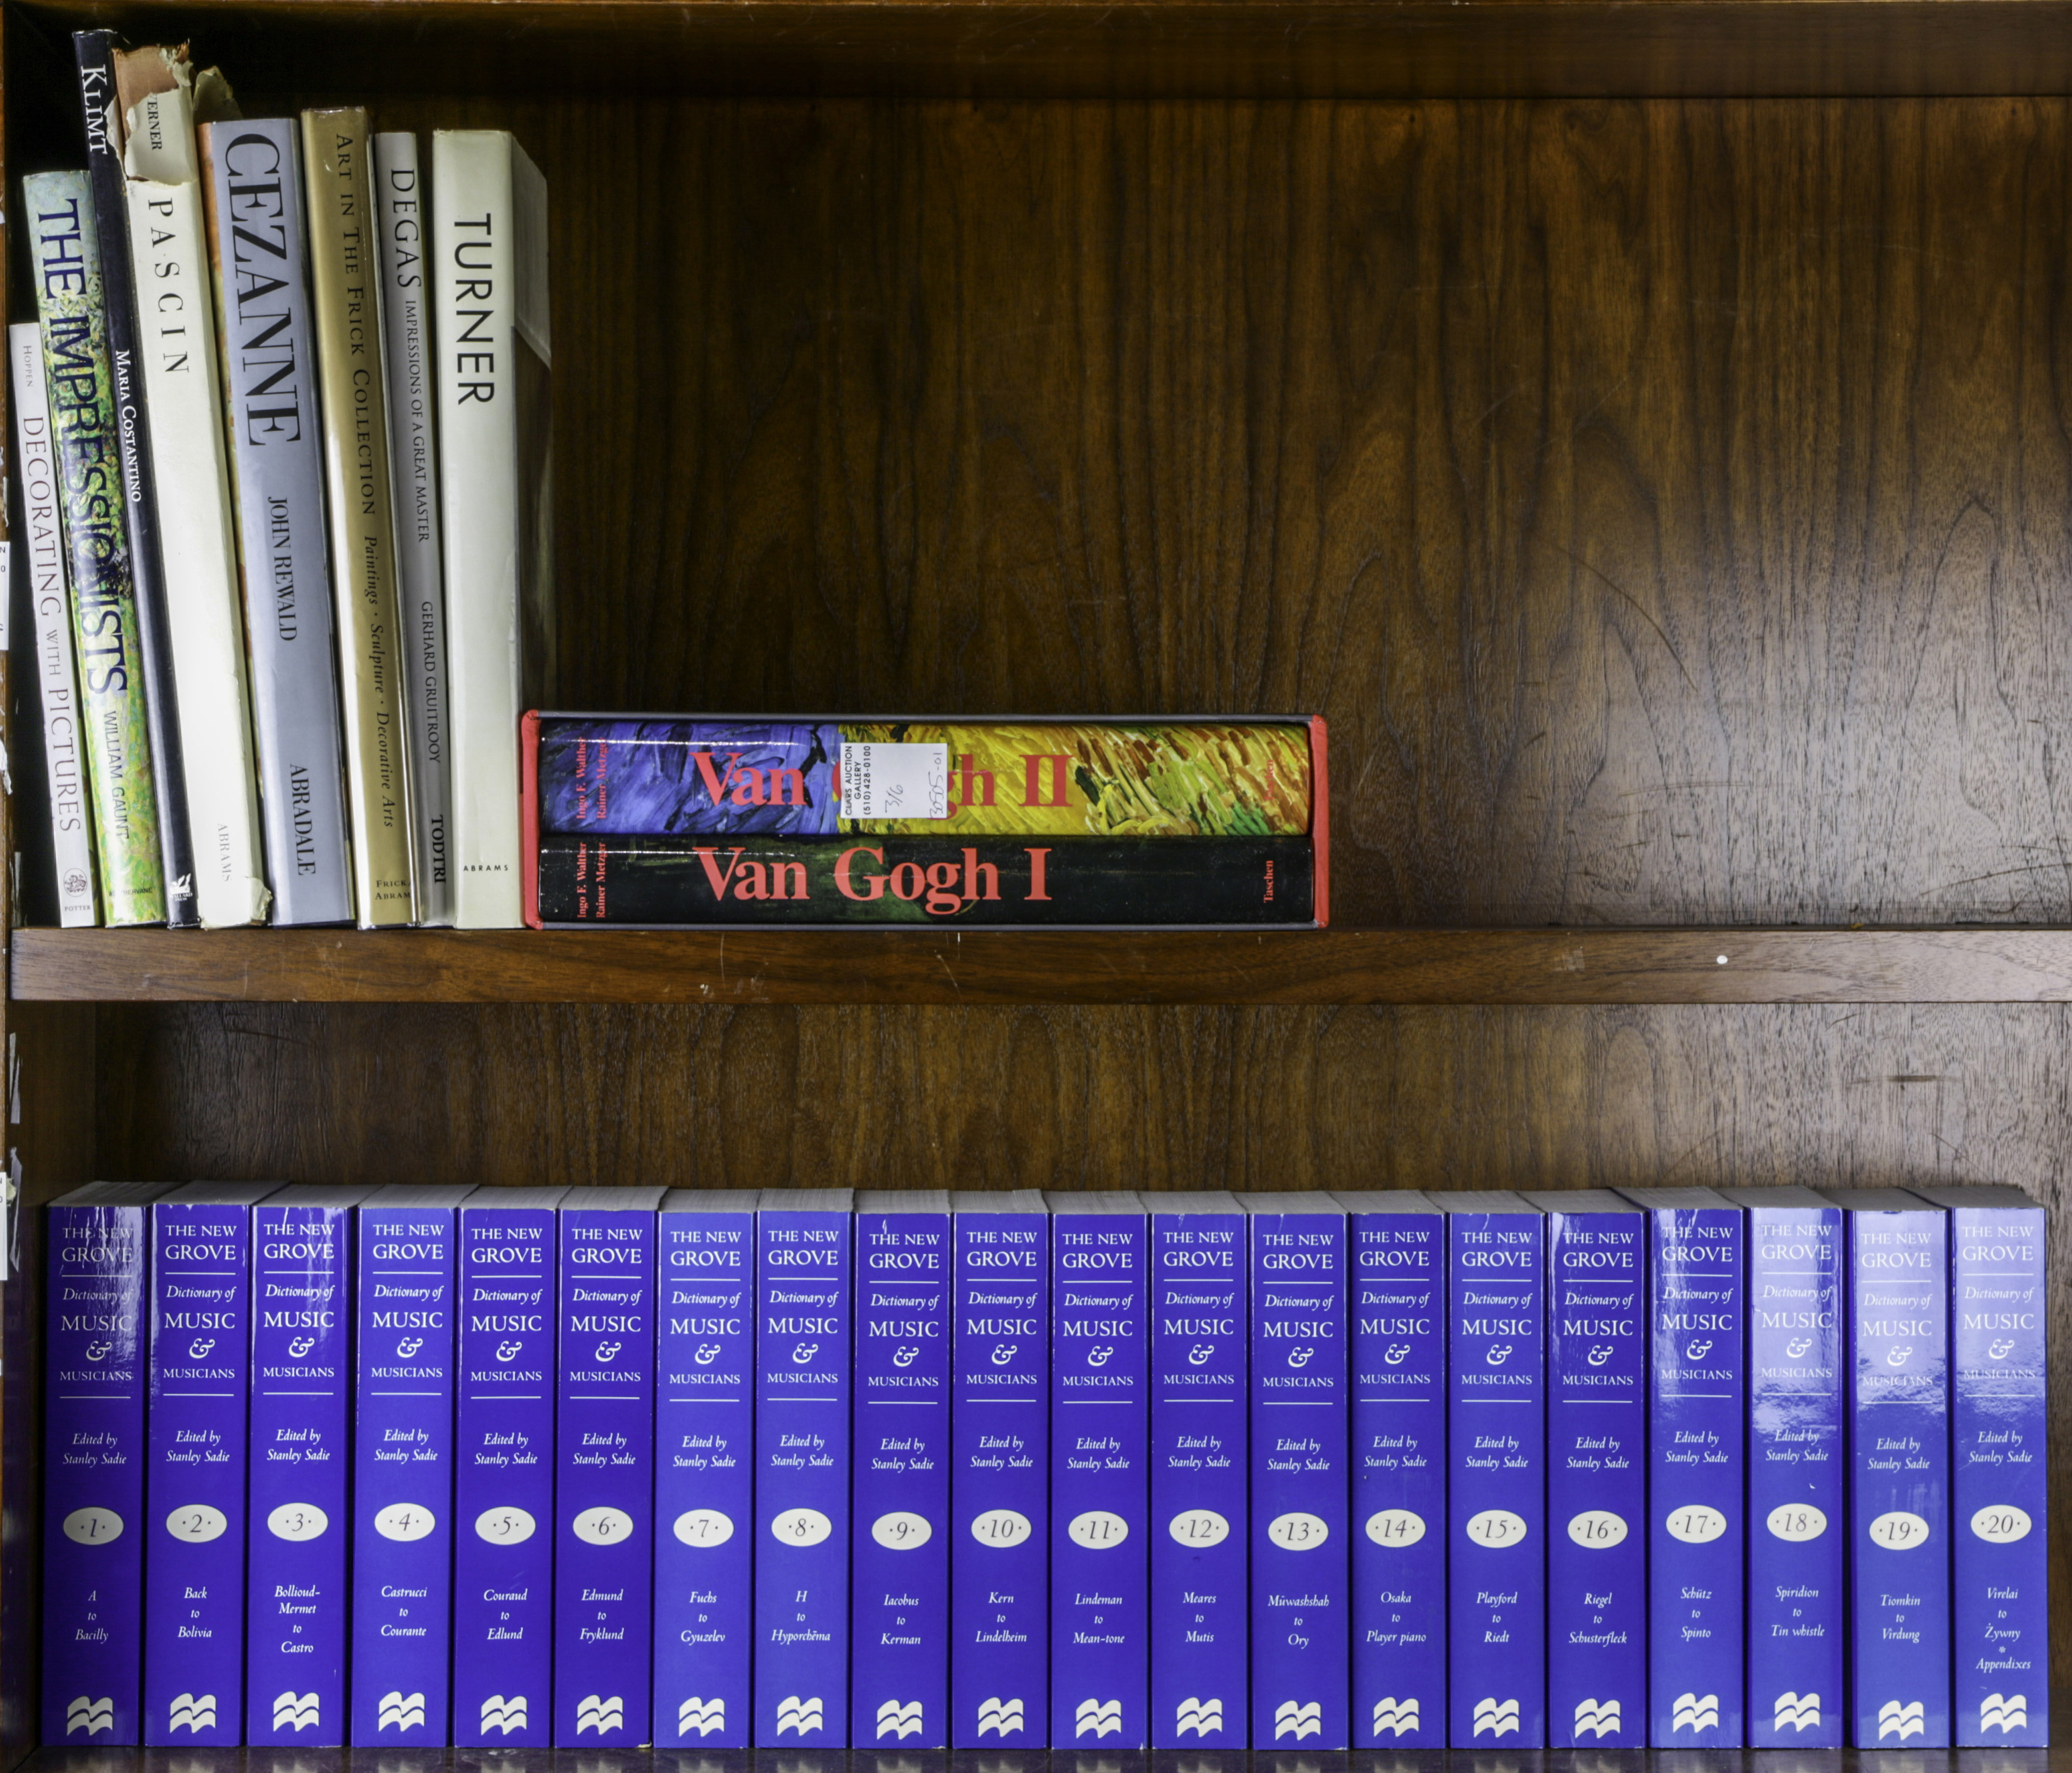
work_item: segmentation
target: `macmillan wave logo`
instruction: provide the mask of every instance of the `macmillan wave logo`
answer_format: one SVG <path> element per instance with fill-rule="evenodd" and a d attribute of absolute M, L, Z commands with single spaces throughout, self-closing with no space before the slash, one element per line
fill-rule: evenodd
<path fill-rule="evenodd" d="M 1700 1696 L 1688 1692 L 1676 1697 L 1672 1702 L 1671 1723 L 1672 1733 L 1688 1728 L 1694 1733 L 1709 1728 L 1718 1728 L 1720 1722 L 1718 1697 L 1715 1693 Z"/>
<path fill-rule="evenodd" d="M 1075 1713 L 1075 1736 L 1092 1734 L 1097 1739 L 1104 1735 L 1120 1734 L 1122 1708 L 1119 1699 L 1104 1702 L 1090 1698 L 1080 1702 Z"/>
<path fill-rule="evenodd" d="M 1420 1729 L 1419 1701 L 1414 1697 L 1400 1700 L 1386 1696 L 1377 1701 L 1372 1713 L 1372 1731 L 1377 1737 L 1386 1731 L 1392 1732 L 1398 1738 Z"/>
<path fill-rule="evenodd" d="M 1520 1727 L 1520 1703 L 1515 1697 L 1498 1702 L 1494 1697 L 1482 1698 L 1476 1703 L 1472 1713 L 1473 1730 L 1471 1734 L 1477 1736 L 1486 1732 L 1497 1738 L 1506 1733 L 1517 1734 Z"/>
<path fill-rule="evenodd" d="M 824 1705 L 822 1699 L 817 1697 L 787 1696 L 779 1705 L 776 1715 L 776 1730 L 779 1734 L 787 1730 L 802 1736 L 810 1731 L 819 1731 L 824 1728 Z"/>
<path fill-rule="evenodd" d="M 903 1704 L 895 1700 L 888 1700 L 879 1705 L 876 1715 L 877 1736 L 882 1738 L 889 1734 L 898 1738 L 922 1734 L 923 1728 L 923 1704 L 919 1699 Z"/>
<path fill-rule="evenodd" d="M 482 1733 L 500 1731 L 506 1736 L 528 1728 L 527 1698 L 524 1695 L 504 1696 L 491 1694 L 483 1701 L 479 1717 Z"/>
<path fill-rule="evenodd" d="M 1288 1700 L 1279 1705 L 1275 1713 L 1275 1736 L 1276 1740 L 1285 1735 L 1293 1735 L 1298 1742 L 1304 1737 L 1322 1734 L 1322 1702 L 1300 1703 Z"/>
<path fill-rule="evenodd" d="M 2004 1734 L 2028 1728 L 2025 1696 L 2019 1693 L 2004 1696 L 1996 1693 L 1986 1695 L 1980 1706 L 1980 1731 L 1996 1729 Z"/>
<path fill-rule="evenodd" d="M 1199 1737 L 1212 1730 L 1221 1731 L 1224 1723 L 1223 1707 L 1219 1698 L 1202 1699 L 1191 1697 L 1181 1701 L 1176 1710 L 1175 1736 L 1192 1730 Z"/>
<path fill-rule="evenodd" d="M 976 1734 L 984 1734 L 989 1730 L 1003 1737 L 1010 1731 L 1019 1732 L 1026 1727 L 1024 1701 L 1018 1697 L 1005 1699 L 995 1697 L 981 1701 L 977 1711 Z"/>
<path fill-rule="evenodd" d="M 67 1709 L 67 1734 L 84 1730 L 89 1735 L 103 1731 L 112 1732 L 113 1726 L 113 1708 L 112 1697 L 95 1699 L 82 1695 L 69 1702 Z"/>
<path fill-rule="evenodd" d="M 678 1709 L 677 1726 L 679 1737 L 687 1736 L 694 1730 L 703 1736 L 723 1729 L 726 1725 L 723 1698 L 715 1697 L 708 1700 L 694 1696 L 685 1699 Z"/>
<path fill-rule="evenodd" d="M 578 1735 L 587 1729 L 600 1735 L 625 1728 L 623 1696 L 601 1696 L 593 1693 L 578 1701 L 576 1716 L 576 1731 Z"/>
<path fill-rule="evenodd" d="M 1910 1735 L 1925 1735 L 1925 1704 L 1918 1701 L 1904 1705 L 1895 1700 L 1885 1702 L 1877 1713 L 1878 1737 L 1881 1740 L 1888 1735 L 1895 1735 L 1902 1742 Z"/>
<path fill-rule="evenodd" d="M 1601 1742 L 1605 1735 L 1620 1732 L 1622 1721 L 1620 1701 L 1610 1699 L 1601 1703 L 1586 1697 L 1577 1704 L 1573 1716 L 1573 1733 L 1579 1737 L 1585 1734 L 1594 1734 Z"/>
<path fill-rule="evenodd" d="M 216 1697 L 212 1693 L 196 1695 L 184 1692 L 173 1697 L 169 1708 L 168 1732 L 184 1728 L 193 1733 L 216 1727 Z"/>
<path fill-rule="evenodd" d="M 405 1695 L 397 1689 L 380 1696 L 377 1702 L 377 1730 L 394 1727 L 400 1732 L 413 1728 L 422 1728 L 426 1723 L 425 1694 L 419 1691 Z"/>
<path fill-rule="evenodd" d="M 314 1692 L 298 1697 L 291 1689 L 275 1697 L 272 1703 L 273 1730 L 292 1728 L 298 1733 L 306 1728 L 314 1729 L 320 1726 L 319 1694 Z"/>
<path fill-rule="evenodd" d="M 1788 1691 L 1778 1695 L 1774 1704 L 1773 1728 L 1780 1731 L 1789 1726 L 1802 1733 L 1808 1728 L 1817 1728 L 1821 1722 L 1820 1695 L 1810 1692 L 1803 1695 Z"/>

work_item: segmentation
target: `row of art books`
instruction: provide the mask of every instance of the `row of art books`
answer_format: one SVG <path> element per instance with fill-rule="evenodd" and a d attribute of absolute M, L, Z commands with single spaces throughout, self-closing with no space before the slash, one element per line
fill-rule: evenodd
<path fill-rule="evenodd" d="M 99 1184 L 49 1208 L 43 1734 L 48 1743 L 1253 1749 L 2033 1746 L 2048 1742 L 2045 1213 L 2014 1190 L 1142 1195 Z"/>
<path fill-rule="evenodd" d="M 34 631 L 56 918 L 63 925 L 516 924 L 520 918 L 517 749 L 521 659 L 546 644 L 549 317 L 545 183 L 510 134 L 490 130 L 375 133 L 358 107 L 245 118 L 217 70 L 193 68 L 183 47 L 129 47 L 108 31 L 75 35 L 85 169 L 33 173 L 20 186 L 37 318 L 8 332 L 19 499 L 13 529 Z"/>

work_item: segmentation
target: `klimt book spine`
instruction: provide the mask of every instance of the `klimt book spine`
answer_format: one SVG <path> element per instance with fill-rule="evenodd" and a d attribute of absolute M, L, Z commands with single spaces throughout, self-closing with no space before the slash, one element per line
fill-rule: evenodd
<path fill-rule="evenodd" d="M 560 1212 L 561 1309 L 558 1365 L 553 1728 L 555 1746 L 578 1747 L 588 1737 L 606 1746 L 642 1745 L 653 1740 L 649 1717 L 652 1618 L 656 1253 L 657 1188 L 588 1188 L 565 1199 Z"/>
<path fill-rule="evenodd" d="M 447 839 L 450 792 L 446 737 L 446 651 L 430 298 L 426 272 L 430 179 L 413 132 L 383 132 L 372 138 L 381 260 L 390 460 L 405 704 L 407 709 L 420 923 L 437 927 L 452 924 L 452 907 Z"/>
<path fill-rule="evenodd" d="M 1347 1212 L 1350 1302 L 1351 1448 L 1352 1717 L 1355 1739 L 1363 1745 L 1442 1746 L 1445 1732 L 1446 1483 L 1445 1219 L 1424 1195 L 1407 1190 L 1338 1194 Z"/>
<path fill-rule="evenodd" d="M 1248 1265 L 1246 1215 L 1235 1196 L 1227 1194 L 1174 1194 L 1149 1196 L 1152 1294 L 1149 1545 L 1151 1738 L 1155 1748 L 1178 1748 L 1198 1744 L 1239 1749 L 1248 1741 Z"/>
<path fill-rule="evenodd" d="M 60 474 L 55 455 L 41 337 L 37 324 L 26 322 L 7 328 L 23 547 L 35 619 L 37 677 L 51 817 L 53 865 L 61 928 L 92 927 L 100 917 L 84 771 L 84 734 L 76 667 L 60 500 Z"/>
<path fill-rule="evenodd" d="M 1043 1748 L 1048 1743 L 1048 1562 L 1050 1217 L 1038 1191 L 955 1195 L 955 1394 L 952 1406 L 951 1681 L 953 1747 Z"/>
<path fill-rule="evenodd" d="M 458 1208 L 458 1327 L 454 1465 L 452 1737 L 456 1746 L 542 1748 L 550 1746 L 555 1529 L 555 1406 L 560 1262 L 556 1210 L 565 1189 L 500 1187 L 479 1190 Z"/>
<path fill-rule="evenodd" d="M 286 118 L 203 124 L 199 134 L 241 564 L 245 640 L 249 652 L 252 715 L 273 923 L 283 926 L 347 923 L 354 919 L 324 489 L 323 435 L 318 399 L 297 124 Z"/>
<path fill-rule="evenodd" d="M 1449 1216 L 1449 1746 L 1544 1746 L 1545 1741 L 1546 1267 L 1544 1216 L 1518 1195 L 1500 1192 L 1433 1194 Z"/>
<path fill-rule="evenodd" d="M 1149 1661 L 1149 1254 L 1146 1214 L 1134 1194 L 1054 1194 L 1051 1475 L 1050 1519 L 1051 1569 L 1050 1737 L 1054 1747 L 1141 1749 L 1150 1744 Z"/>
<path fill-rule="evenodd" d="M 245 1739 L 249 1746 L 342 1745 L 345 1741 L 349 1500 L 352 1380 L 352 1206 L 361 1190 L 288 1187 L 254 1209 L 249 1507 Z"/>
<path fill-rule="evenodd" d="M 350 1740 L 354 1745 L 442 1745 L 449 1741 L 456 1332 L 458 1209 L 467 1188 L 391 1186 L 373 1191 L 356 1213 L 356 1328 Z"/>
<path fill-rule="evenodd" d="M 1550 1318 L 1548 1417 L 1548 1709 L 1550 1745 L 1562 1748 L 1644 1742 L 1647 1715 L 1647 1218 L 1629 1203 L 1607 1191 L 1578 1191 L 1528 1197 L 1547 1212 Z"/>
<path fill-rule="evenodd" d="M 801 1744 L 840 1749 L 847 1746 L 853 1319 L 851 1192 L 845 1190 L 764 1190 L 758 1206 L 754 1704 L 751 1737 L 756 1746 Z"/>
<path fill-rule="evenodd" d="M 655 1558 L 654 1737 L 656 1743 L 743 1749 L 750 1740 L 754 1532 L 754 1191 L 671 1190 L 658 1216 L 658 1310 Z"/>
<path fill-rule="evenodd" d="M 146 1214 L 154 1187 L 92 1183 L 52 1203 L 46 1216 L 47 1313 L 45 1340 L 41 1736 L 45 1743 L 133 1747 L 141 1742 L 145 1543 L 150 1533 L 144 1508 L 147 1448 L 144 1325 L 150 1303 Z"/>
<path fill-rule="evenodd" d="M 855 1242 L 859 1337 L 854 1378 L 855 1463 L 852 1580 L 850 1741 L 855 1745 L 935 1748 L 948 1746 L 952 1347 L 951 1224 L 947 1191 L 870 1191 L 857 1196 Z"/>
<path fill-rule="evenodd" d="M 158 802 L 138 612 L 119 475 L 117 426 L 93 200 L 85 173 L 34 174 L 22 181 L 53 434 L 84 729 L 92 821 L 107 923 L 120 926 L 157 924 L 167 917 Z"/>
<path fill-rule="evenodd" d="M 1838 1749 L 1843 1746 L 1846 1447 L 1844 1438 L 1842 1212 L 1807 1189 L 1772 1187 L 1729 1193 L 1746 1213 L 1748 1370 L 1747 1740 L 1750 1746 Z"/>

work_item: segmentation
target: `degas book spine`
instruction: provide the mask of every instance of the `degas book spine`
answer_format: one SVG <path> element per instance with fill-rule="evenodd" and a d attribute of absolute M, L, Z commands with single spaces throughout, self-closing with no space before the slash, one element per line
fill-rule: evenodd
<path fill-rule="evenodd" d="M 1133 1197 L 1094 1196 L 1095 1211 L 1069 1195 L 1054 1198 L 1052 1314 L 1050 1742 L 1054 1748 L 1141 1750 L 1150 1742 L 1149 1708 L 1149 1256 L 1146 1217 Z"/>
<path fill-rule="evenodd" d="M 195 128 L 195 108 L 228 97 L 214 69 L 195 76 L 181 52 L 153 47 L 115 53 L 117 85 L 126 123 L 122 160 L 138 304 L 139 350 L 172 664 L 195 912 L 204 928 L 236 928 L 263 921 L 269 902 L 259 821 L 236 539 L 232 515 Z"/>
<path fill-rule="evenodd" d="M 389 454 L 401 631 L 401 670 L 407 714 L 419 921 L 431 927 L 451 924 L 453 908 L 447 841 L 450 790 L 446 738 L 446 648 L 430 290 L 426 274 L 430 179 L 421 164 L 417 138 L 410 132 L 384 132 L 372 138 L 383 286 L 382 321 L 386 361 Z"/>
<path fill-rule="evenodd" d="M 1850 1203 L 1847 1224 L 1851 1401 L 1851 1664 L 1852 1746 L 1941 1748 L 1951 1746 L 1948 1282 L 1946 1213 L 1893 1191 L 1864 1191 Z"/>
<path fill-rule="evenodd" d="M 1349 1397 L 1346 1218 L 1328 1196 L 1250 1195 L 1251 1379 L 1252 1746 L 1256 1750 L 1306 1745 L 1332 1750 L 1350 1746 L 1350 1689 Z"/>
<path fill-rule="evenodd" d="M 85 777 L 84 726 L 76 666 L 60 499 L 60 475 L 55 455 L 40 331 L 35 323 L 23 323 L 7 328 L 22 532 L 35 625 L 37 677 L 50 808 L 54 872 L 61 928 L 92 927 L 101 919 Z"/>
<path fill-rule="evenodd" d="M 1449 1216 L 1449 1746 L 1542 1746 L 1545 1744 L 1545 1570 L 1546 1295 L 1544 1216 L 1516 1196 L 1437 1195 Z"/>
<path fill-rule="evenodd" d="M 23 181 L 58 476 L 58 496 L 65 543 L 92 823 L 106 919 L 110 925 L 149 924 L 166 919 L 158 801 L 142 643 L 127 531 L 94 204 L 86 174 L 64 172 L 31 175 Z"/>
<path fill-rule="evenodd" d="M 549 674 L 552 663 L 550 369 L 546 182 L 508 131 L 437 131 L 433 137 L 431 262 L 447 647 L 448 730 L 452 800 L 449 841 L 455 922 L 462 928 L 516 927 L 521 923 L 525 858 L 520 844 L 519 730 L 527 674 Z"/>
<path fill-rule="evenodd" d="M 1352 1634 L 1351 1701 L 1354 1739 L 1363 1746 L 1443 1746 L 1445 1733 L 1446 1482 L 1445 1219 L 1434 1209 L 1409 1210 L 1383 1193 L 1340 1196 L 1349 1213 Z"/>
<path fill-rule="evenodd" d="M 226 412 L 242 565 L 244 631 L 249 653 L 253 728 L 273 924 L 301 925 L 352 922 L 355 913 L 345 802 L 324 486 L 324 467 L 302 207 L 298 127 L 289 118 L 204 124 L 200 131 Z"/>
<path fill-rule="evenodd" d="M 237 1746 L 243 1733 L 252 1205 L 236 1202 L 203 1203 L 161 1199 L 152 1207 L 149 1439 L 143 1742 L 148 1746 Z"/>
<path fill-rule="evenodd" d="M 1593 1193 L 1533 1197 L 1548 1212 L 1549 1367 L 1548 1382 L 1548 1711 L 1550 1746 L 1567 1748 L 1645 1742 L 1647 1717 L 1647 1219 L 1619 1199 Z"/>
<path fill-rule="evenodd" d="M 131 615 L 124 649 L 138 675 L 143 735 L 136 749 L 148 759 L 154 788 L 148 807 L 138 809 L 158 845 L 163 910 L 153 917 L 121 919 L 192 926 L 198 920 L 180 730 L 172 613 L 166 596 L 157 484 L 142 368 L 144 350 L 128 224 L 122 153 L 123 117 L 115 62 L 121 40 L 110 31 L 85 31 L 73 34 L 92 200 L 87 223 L 97 237 L 97 257 L 103 303 L 105 385 L 112 421 L 103 435 L 108 454 L 97 459 L 109 500 L 95 524 L 121 533 L 121 578 Z M 90 582 L 79 570 L 76 545 L 76 586 Z"/>
<path fill-rule="evenodd" d="M 458 1197 L 464 1190 L 397 1190 L 401 1200 L 378 1190 L 356 1210 L 356 1376 L 355 1414 L 350 1741 L 356 1745 L 443 1745 L 450 1740 L 449 1720 Z"/>
<path fill-rule="evenodd" d="M 614 1190 L 610 1204 L 593 1188 L 565 1200 L 560 1213 L 560 1344 L 557 1358 L 553 1738 L 556 1747 L 581 1746 L 588 1738 L 608 1746 L 648 1743 L 652 1606 L 656 1272 L 656 1190 Z"/>
<path fill-rule="evenodd" d="M 553 1609 L 556 1351 L 559 1302 L 559 1255 L 555 1206 L 562 1190 L 479 1190 L 458 1209 L 458 1320 L 454 1464 L 452 1738 L 456 1746 L 541 1748 L 550 1746 Z"/>
<path fill-rule="evenodd" d="M 1248 1269 L 1246 1216 L 1234 1195 L 1151 1197 L 1151 1368 L 1149 1544 L 1151 1742 L 1155 1748 L 1210 1746 L 1240 1750 L 1248 1741 L 1247 1531 Z"/>
<path fill-rule="evenodd" d="M 858 1335 L 854 1381 L 854 1463 L 850 1741 L 857 1746 L 939 1748 L 949 1746 L 948 1707 L 952 1339 L 951 1232 L 948 1196 L 863 1195 L 858 1199 L 855 1236 Z"/>
<path fill-rule="evenodd" d="M 740 1750 L 750 1742 L 754 1533 L 754 1195 L 671 1191 L 658 1217 L 658 1312 L 655 1498 L 655 1635 L 652 1713 L 656 1744 Z"/>
<path fill-rule="evenodd" d="M 1766 1189 L 1736 1194 L 1745 1211 L 1748 1339 L 1747 1742 L 1750 1746 L 1838 1749 L 1843 1746 L 1847 1452 L 1844 1436 L 1842 1212 L 1811 1194 Z"/>
<path fill-rule="evenodd" d="M 321 1203 L 297 1198 L 304 1191 L 288 1188 L 254 1209 L 249 1549 L 245 1740 L 249 1746 L 343 1745 L 347 1736 L 346 1688 L 352 1312 L 351 1202 L 344 1191 L 314 1191 Z"/>
<path fill-rule="evenodd" d="M 402 677 L 405 658 L 396 587 L 380 309 L 380 276 L 367 115 L 363 108 L 305 111 L 302 138 L 315 343 L 340 673 L 344 755 L 356 913 L 362 928 L 407 924 L 417 919 Z"/>
<path fill-rule="evenodd" d="M 1050 1221 L 1040 1195 L 1030 1191 L 1018 1198 L 959 1196 L 952 1223 L 956 1252 L 952 1491 L 951 1694 L 953 1747 L 1045 1748 L 1047 1740 Z"/>
<path fill-rule="evenodd" d="M 678 837 L 549 837 L 541 838 L 536 854 L 537 921 L 545 925 L 697 926 L 741 924 L 940 926 L 946 924 L 1026 926 L 1145 925 L 1307 927 L 1318 923 L 1315 850 L 1309 838 L 1276 837 L 1029 842 L 1017 839 L 900 837 L 804 841 L 754 837 L 703 843 Z"/>
<path fill-rule="evenodd" d="M 848 1201 L 824 1205 L 831 1191 L 804 1190 L 803 1203 L 777 1190 L 764 1191 L 758 1211 L 754 1651 L 752 1739 L 757 1746 L 847 1746 L 853 1310 L 851 1282 L 853 1222 Z"/>
<path fill-rule="evenodd" d="M 45 1743 L 133 1747 L 141 1742 L 145 1547 L 150 1532 L 144 1505 L 147 1450 L 144 1325 L 149 1305 L 147 1206 L 142 1199 L 80 1201 L 67 1196 L 50 1206 L 46 1223 L 47 1310 L 44 1360 L 46 1414 L 43 1501 L 41 1736 Z M 119 1192 L 102 1184 L 78 1191 L 88 1196 Z"/>

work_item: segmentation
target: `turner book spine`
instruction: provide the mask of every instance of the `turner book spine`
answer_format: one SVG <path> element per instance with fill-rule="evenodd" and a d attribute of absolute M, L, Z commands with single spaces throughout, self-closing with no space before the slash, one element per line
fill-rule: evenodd
<path fill-rule="evenodd" d="M 1046 1214 L 974 1212 L 955 1216 L 955 1396 L 952 1405 L 951 1680 L 953 1748 L 1046 1746 L 1047 1714 L 1050 1221 Z"/>
<path fill-rule="evenodd" d="M 150 1305 L 146 1207 L 142 1205 L 58 1205 L 49 1208 L 47 1223 L 47 1317 L 44 1354 L 47 1453 L 43 1466 L 43 1561 L 40 1738 L 47 1743 L 132 1747 L 141 1742 L 145 1545 L 152 1534 L 143 1504 L 147 1448 L 144 1325 Z"/>
<path fill-rule="evenodd" d="M 949 1505 L 952 1340 L 950 1219 L 948 1211 L 858 1212 L 856 1226 L 859 1335 L 856 1372 L 850 1742 L 856 1746 L 932 1749 L 948 1746 Z"/>
<path fill-rule="evenodd" d="M 555 1530 L 555 1394 L 559 1266 L 556 1216 L 552 1207 L 470 1203 L 459 1208 L 454 1484 L 453 1739 L 456 1745 L 541 1748 L 549 1745 Z"/>

